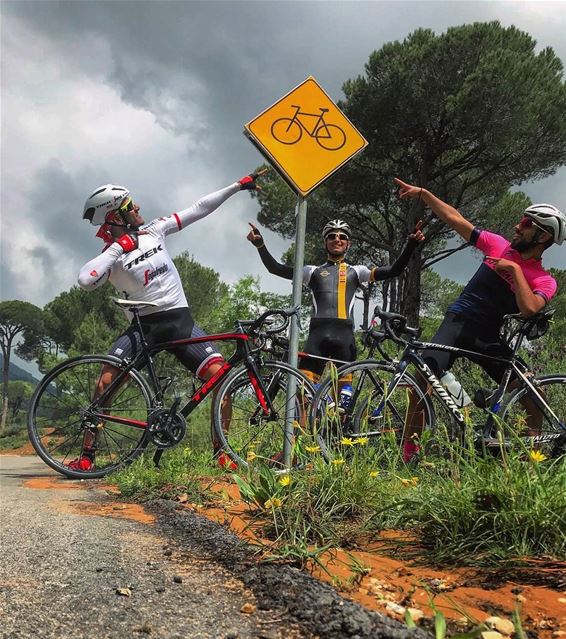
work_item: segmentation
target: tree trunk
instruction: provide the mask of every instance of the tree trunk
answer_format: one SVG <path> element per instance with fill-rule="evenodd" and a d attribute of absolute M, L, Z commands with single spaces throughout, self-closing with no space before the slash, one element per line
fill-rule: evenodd
<path fill-rule="evenodd" d="M 400 312 L 408 318 L 408 321 L 411 326 L 418 326 L 419 322 L 419 318 L 421 291 L 421 267 L 422 259 L 421 252 L 418 250 L 413 253 L 406 271 L 405 289 L 405 293 L 402 299 Z"/>
<path fill-rule="evenodd" d="M 360 290 L 362 297 L 363 305 L 362 330 L 367 330 L 369 326 L 369 314 L 371 298 L 371 295 L 373 291 L 374 284 L 370 283 L 366 286 L 361 286 L 359 290 Z"/>
<path fill-rule="evenodd" d="M 6 426 L 8 410 L 8 393 L 9 371 L 9 362 L 11 350 L 11 340 L 9 340 L 6 349 L 2 348 L 4 357 L 3 370 L 2 399 L 2 413 L 0 425 L 0 435 L 4 434 Z"/>

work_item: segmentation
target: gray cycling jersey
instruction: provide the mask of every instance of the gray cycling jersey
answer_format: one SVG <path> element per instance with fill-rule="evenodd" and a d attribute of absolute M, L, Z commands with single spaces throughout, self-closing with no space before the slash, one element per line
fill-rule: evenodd
<path fill-rule="evenodd" d="M 361 265 L 352 266 L 343 261 L 337 262 L 329 261 L 319 267 L 310 265 L 303 268 L 303 283 L 311 289 L 314 311 L 311 318 L 325 318 L 352 319 L 356 291 L 361 284 L 371 281 L 372 275 L 372 270 L 365 266 Z"/>

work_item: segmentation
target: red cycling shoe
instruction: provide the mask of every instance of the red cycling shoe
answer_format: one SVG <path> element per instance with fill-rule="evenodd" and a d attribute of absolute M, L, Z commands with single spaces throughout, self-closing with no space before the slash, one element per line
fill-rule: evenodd
<path fill-rule="evenodd" d="M 217 458 L 217 463 L 219 467 L 229 470 L 233 471 L 237 469 L 237 465 L 225 452 L 221 452 Z"/>
<path fill-rule="evenodd" d="M 67 467 L 72 470 L 84 471 L 87 472 L 93 470 L 95 466 L 94 460 L 86 456 L 82 456 L 73 460 L 67 464 Z"/>

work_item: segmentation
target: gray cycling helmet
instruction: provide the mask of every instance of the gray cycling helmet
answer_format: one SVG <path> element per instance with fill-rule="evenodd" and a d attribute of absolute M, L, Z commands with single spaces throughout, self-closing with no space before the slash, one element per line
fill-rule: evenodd
<path fill-rule="evenodd" d="M 120 186 L 111 184 L 107 184 L 99 187 L 88 197 L 85 203 L 83 213 L 83 219 L 87 219 L 92 225 L 98 226 L 105 223 L 105 219 L 107 214 L 118 209 L 124 199 L 130 196 L 130 192 L 127 188 Z"/>
<path fill-rule="evenodd" d="M 347 235 L 350 240 L 351 236 L 351 230 L 349 224 L 339 219 L 335 219 L 328 222 L 324 227 L 322 232 L 322 236 L 325 241 L 328 234 L 334 232 L 341 232 Z"/>
<path fill-rule="evenodd" d="M 525 210 L 524 215 L 533 219 L 537 224 L 546 228 L 553 236 L 554 243 L 561 245 L 566 238 L 566 215 L 554 206 L 549 204 L 542 203 L 532 205 Z"/>

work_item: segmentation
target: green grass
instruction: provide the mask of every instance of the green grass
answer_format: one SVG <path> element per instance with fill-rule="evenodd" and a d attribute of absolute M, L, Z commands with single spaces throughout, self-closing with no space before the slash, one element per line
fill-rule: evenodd
<path fill-rule="evenodd" d="M 7 451 L 13 450 L 21 447 L 29 442 L 26 426 L 14 426 L 12 427 L 8 427 L 5 432 L 0 438 L 0 451 L 4 450 Z"/>
<path fill-rule="evenodd" d="M 400 462 L 395 442 L 383 439 L 376 448 L 369 445 L 347 445 L 334 457 L 334 463 L 325 464 L 318 453 L 312 454 L 312 469 L 293 473 L 287 486 L 278 483 L 281 479 L 267 469 L 240 477 L 244 496 L 270 519 L 265 532 L 281 546 L 303 545 L 351 547 L 361 535 L 376 536 L 382 529 L 406 530 L 415 536 L 431 561 L 447 564 L 497 566 L 503 561 L 519 562 L 526 557 L 566 558 L 564 531 L 566 527 L 566 459 L 535 461 L 526 450 L 498 457 L 478 455 L 472 448 L 462 449 L 446 442 L 444 448 L 450 452 L 442 457 L 425 459 L 418 467 L 410 468 Z M 264 508 L 269 497 L 277 497 L 277 507 Z"/>
<path fill-rule="evenodd" d="M 405 530 L 426 552 L 427 559 L 440 564 L 469 565 L 492 567 L 521 562 L 525 557 L 549 557 L 566 560 L 564 533 L 566 529 L 566 458 L 535 461 L 525 448 L 497 456 L 479 454 L 471 447 L 460 447 L 437 436 L 434 450 L 441 455 L 425 457 L 418 466 L 408 467 L 401 460 L 394 437 L 385 436 L 376 441 L 345 441 L 336 448 L 332 463 L 326 463 L 314 444 L 304 451 L 310 461 L 306 468 L 284 476 L 264 466 L 260 458 L 235 477 L 242 495 L 261 516 L 265 535 L 276 543 L 269 550 L 284 557 L 310 557 L 320 549 L 331 547 L 352 548 L 363 538 L 377 538 L 383 530 Z M 110 478 L 126 497 L 143 500 L 158 496 L 174 497 L 186 493 L 190 501 L 204 503 L 212 498 L 203 479 L 217 477 L 223 472 L 213 464 L 206 423 L 202 423 L 179 447 L 164 452 L 159 470 L 153 466 L 150 453 Z"/>
<path fill-rule="evenodd" d="M 219 475 L 221 471 L 214 466 L 211 452 L 196 451 L 186 446 L 182 445 L 174 449 L 166 451 L 161 460 L 159 468 L 153 464 L 153 450 L 141 456 L 132 464 L 108 477 L 109 482 L 118 486 L 122 495 L 126 497 L 142 501 L 160 497 L 169 498 L 175 498 L 182 494 L 186 495 L 189 502 L 202 503 L 213 500 L 213 496 L 207 488 L 205 479 Z"/>

